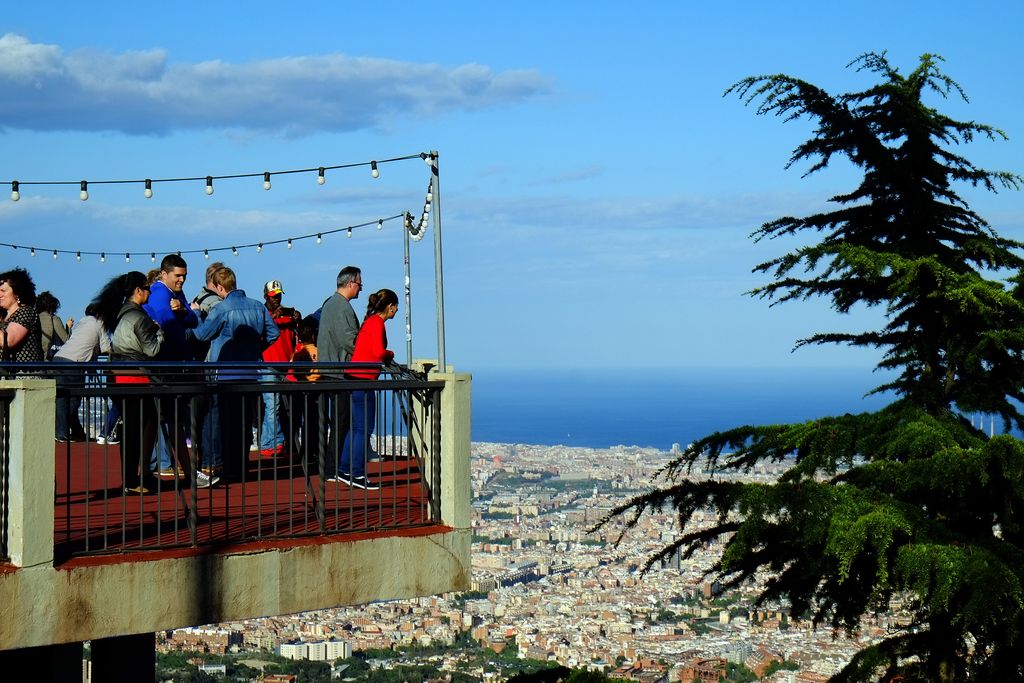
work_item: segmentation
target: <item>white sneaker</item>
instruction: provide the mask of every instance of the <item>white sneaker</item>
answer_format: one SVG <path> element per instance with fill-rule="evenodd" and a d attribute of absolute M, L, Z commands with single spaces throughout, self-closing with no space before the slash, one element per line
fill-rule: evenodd
<path fill-rule="evenodd" d="M 220 478 L 215 475 L 208 475 L 200 471 L 196 471 L 196 487 L 200 489 L 212 487 L 214 485 L 219 482 Z"/>

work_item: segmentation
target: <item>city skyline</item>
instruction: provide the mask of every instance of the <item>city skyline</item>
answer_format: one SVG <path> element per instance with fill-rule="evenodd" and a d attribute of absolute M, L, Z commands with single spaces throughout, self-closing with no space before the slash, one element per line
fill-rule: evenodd
<path fill-rule="evenodd" d="M 875 314 L 859 311 L 847 321 L 834 317 L 821 302 L 773 308 L 742 293 L 761 282 L 749 269 L 783 251 L 783 244 L 752 244 L 747 235 L 767 219 L 819 209 L 827 197 L 850 187 L 853 174 L 844 164 L 802 181 L 803 168 L 784 169 L 791 150 L 811 132 L 806 123 L 761 118 L 723 90 L 747 74 L 787 72 L 837 92 L 866 86 L 871 80 L 844 66 L 862 52 L 881 49 L 905 73 L 923 52 L 939 53 L 972 102 L 935 101 L 945 112 L 1005 129 L 1009 142 L 978 141 L 960 152 L 985 168 L 1018 171 L 1024 125 L 1022 88 L 1003 77 L 1024 52 L 1014 32 L 1024 10 L 1013 4 L 965 7 L 946 2 L 823 8 L 806 2 L 767 8 L 754 3 L 699 11 L 667 2 L 636 8 L 581 5 L 484 8 L 465 3 L 434 7 L 369 8 L 306 6 L 284 16 L 272 5 L 146 8 L 116 2 L 85 11 L 71 4 L 44 16 L 26 7 L 12 8 L 0 33 L 0 78 L 9 92 L 1 109 L 4 182 L 224 175 L 356 163 L 439 150 L 448 362 L 463 371 L 491 367 L 603 367 L 624 358 L 638 366 L 872 366 L 872 352 L 825 348 L 789 353 L 796 340 L 817 331 L 870 324 Z M 314 173 L 275 176 L 269 193 L 258 178 L 218 182 L 214 196 L 205 196 L 202 182 L 156 186 L 153 199 L 143 199 L 141 186 L 91 186 L 88 202 L 78 200 L 79 187 L 22 187 L 20 202 L 0 201 L 0 241 L 39 248 L 36 256 L 0 249 L 3 267 L 23 266 L 63 301 L 62 315 L 76 317 L 107 278 L 125 270 L 152 267 L 147 257 L 126 264 L 122 252 L 192 250 L 309 235 L 421 209 L 429 169 L 416 159 L 382 166 L 376 180 L 365 167 L 329 171 L 320 187 Z M 250 297 L 270 278 L 284 282 L 286 302 L 310 313 L 331 290 L 336 269 L 350 262 L 364 266 L 368 288 L 402 289 L 402 250 L 397 221 L 368 228 L 284 247 L 213 254 L 235 269 Z M 412 252 L 414 356 L 435 354 L 432 233 Z M 1006 237 L 1024 239 L 1024 196 L 963 191 L 975 209 Z M 107 260 L 52 257 L 46 249 L 110 250 Z M 197 290 L 206 259 L 192 255 L 189 294 Z M 612 319 L 634 319 L 640 333 L 625 337 Z M 402 336 L 395 326 L 391 347 L 401 350 Z"/>

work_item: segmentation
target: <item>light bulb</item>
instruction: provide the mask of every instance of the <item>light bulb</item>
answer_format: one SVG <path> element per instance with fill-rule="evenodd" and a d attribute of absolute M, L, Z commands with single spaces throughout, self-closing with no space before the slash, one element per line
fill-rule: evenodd
<path fill-rule="evenodd" d="M 204 249 L 204 258 L 208 260 L 209 259 L 209 255 L 208 250 Z"/>
<path fill-rule="evenodd" d="M 420 156 L 424 161 L 428 165 L 433 166 L 434 155 L 426 153 L 421 153 Z"/>
<path fill-rule="evenodd" d="M 423 214 L 428 215 L 430 211 L 430 204 L 426 203 L 423 208 Z"/>
<path fill-rule="evenodd" d="M 383 228 L 383 220 L 381 219 L 379 219 L 377 223 L 377 230 L 382 230 Z"/>
<path fill-rule="evenodd" d="M 317 182 L 320 185 L 324 185 L 326 181 L 325 175 L 325 171 L 324 167 L 319 167 L 318 171 Z"/>
<path fill-rule="evenodd" d="M 232 253 L 234 256 L 238 256 L 238 252 L 235 246 L 232 246 Z"/>
<path fill-rule="evenodd" d="M 317 235 L 316 242 L 318 245 L 322 243 L 322 236 L 319 232 Z"/>
<path fill-rule="evenodd" d="M 125 252 L 125 259 L 126 263 L 130 263 L 131 259 L 130 257 L 130 253 Z"/>
<path fill-rule="evenodd" d="M 263 248 L 263 244 L 261 243 L 259 243 L 256 248 L 257 253 L 259 253 L 261 252 Z"/>
<path fill-rule="evenodd" d="M 205 191 L 207 195 L 211 195 L 214 193 L 213 182 L 212 176 L 206 176 L 206 184 Z"/>
<path fill-rule="evenodd" d="M 30 255 L 33 257 L 37 256 L 36 255 L 36 252 L 34 247 L 32 247 L 30 251 Z"/>
<path fill-rule="evenodd" d="M 263 186 L 265 190 L 269 191 L 272 187 L 270 178 L 271 174 L 268 172 L 264 172 L 264 179 Z"/>
<path fill-rule="evenodd" d="M 380 173 L 377 167 L 377 161 L 371 161 L 371 176 L 374 178 L 379 178 Z"/>
<path fill-rule="evenodd" d="M 155 252 L 151 252 L 151 262 L 155 263 Z"/>
<path fill-rule="evenodd" d="M 80 200 L 84 201 L 88 200 L 89 196 L 88 191 L 88 184 L 86 180 L 82 180 L 80 184 Z"/>
<path fill-rule="evenodd" d="M 289 238 L 287 241 L 287 247 L 289 250 L 292 249 L 292 239 Z"/>
<path fill-rule="evenodd" d="M 19 181 L 12 181 L 11 185 L 12 187 L 11 196 L 11 200 L 15 202 L 20 200 Z"/>
<path fill-rule="evenodd" d="M 58 254 L 57 250 L 54 250 L 52 254 L 53 259 L 56 260 L 58 259 Z"/>
<path fill-rule="evenodd" d="M 432 192 L 428 192 L 426 195 L 426 200 L 427 202 L 431 202 L 432 200 Z"/>
<path fill-rule="evenodd" d="M 347 237 L 350 238 L 352 237 L 352 228 L 348 228 L 347 233 Z"/>
<path fill-rule="evenodd" d="M 80 252 L 76 252 L 76 261 L 81 261 L 81 252 L 79 251 Z"/>
<path fill-rule="evenodd" d="M 105 263 L 106 257 L 105 258 L 105 253 L 101 253 L 100 257 L 100 261 L 101 263 Z"/>
<path fill-rule="evenodd" d="M 146 179 L 145 182 L 144 197 L 148 199 L 152 198 L 153 194 L 152 187 L 152 183 L 151 179 Z"/>

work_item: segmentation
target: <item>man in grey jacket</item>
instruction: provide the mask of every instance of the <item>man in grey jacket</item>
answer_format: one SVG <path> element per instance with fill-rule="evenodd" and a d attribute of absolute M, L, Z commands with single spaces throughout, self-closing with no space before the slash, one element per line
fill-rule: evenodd
<path fill-rule="evenodd" d="M 318 362 L 350 362 L 359 326 L 359 320 L 350 302 L 358 297 L 362 287 L 361 270 L 354 266 L 346 266 L 339 271 L 336 281 L 336 291 L 323 305 L 317 339 Z M 339 456 L 344 440 L 348 435 L 350 420 L 350 392 L 339 392 L 333 399 L 329 411 L 334 427 L 331 431 L 328 453 L 321 476 L 327 478 L 335 476 Z M 344 379 L 343 373 L 325 373 L 325 379 L 337 380 Z"/>
<path fill-rule="evenodd" d="M 345 266 L 337 275 L 336 292 L 323 304 L 317 341 L 320 362 L 348 362 L 351 358 L 357 333 L 360 326 L 358 318 L 350 302 L 358 297 L 362 287 L 361 270 L 354 266 Z"/>

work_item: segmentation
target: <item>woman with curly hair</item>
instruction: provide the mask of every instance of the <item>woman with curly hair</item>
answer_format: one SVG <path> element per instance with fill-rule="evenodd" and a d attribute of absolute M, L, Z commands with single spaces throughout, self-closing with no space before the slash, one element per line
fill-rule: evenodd
<path fill-rule="evenodd" d="M 18 362 L 43 362 L 39 317 L 35 309 L 36 297 L 35 285 L 27 271 L 20 267 L 0 274 L 0 354 L 0 359 Z"/>

